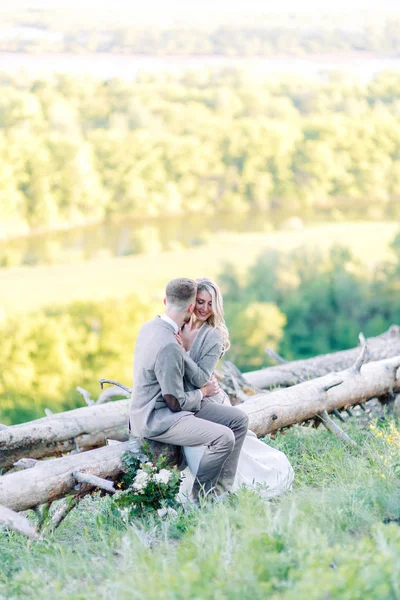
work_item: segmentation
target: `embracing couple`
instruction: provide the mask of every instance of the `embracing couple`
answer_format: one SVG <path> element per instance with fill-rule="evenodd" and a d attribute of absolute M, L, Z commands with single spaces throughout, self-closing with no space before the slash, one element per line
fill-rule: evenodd
<path fill-rule="evenodd" d="M 267 496 L 272 497 L 291 487 L 293 472 L 285 455 L 261 442 L 248 429 L 248 417 L 242 410 L 231 406 L 227 397 L 213 377 L 217 362 L 229 347 L 229 335 L 224 320 L 222 296 L 216 284 L 208 279 L 195 280 L 180 278 L 167 283 L 165 298 L 165 314 L 144 324 L 137 336 L 134 359 L 134 383 L 130 407 L 130 429 L 135 436 L 175 445 L 182 446 L 190 469 L 185 481 L 187 493 L 196 499 L 202 494 L 220 496 L 242 485 L 262 484 Z"/>

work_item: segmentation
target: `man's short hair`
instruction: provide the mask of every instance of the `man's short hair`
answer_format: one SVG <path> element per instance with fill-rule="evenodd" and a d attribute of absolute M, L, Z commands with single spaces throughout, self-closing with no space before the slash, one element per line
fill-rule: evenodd
<path fill-rule="evenodd" d="M 177 278 L 168 282 L 166 289 L 166 299 L 167 305 L 175 307 L 184 310 L 188 308 L 195 301 L 197 289 L 197 285 L 194 279 L 183 278 Z"/>

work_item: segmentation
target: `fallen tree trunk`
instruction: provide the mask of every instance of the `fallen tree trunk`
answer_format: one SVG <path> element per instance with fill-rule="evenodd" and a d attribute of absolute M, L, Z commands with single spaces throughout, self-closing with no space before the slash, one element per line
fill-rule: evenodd
<path fill-rule="evenodd" d="M 400 363 L 400 355 L 380 362 L 374 362 L 361 366 L 366 347 L 354 366 L 339 373 L 332 374 L 285 389 L 252 397 L 245 403 L 239 406 L 249 417 L 249 428 L 259 436 L 274 432 L 281 428 L 306 421 L 320 415 L 325 420 L 327 413 L 366 401 L 370 398 L 387 394 L 400 387 L 400 378 L 397 374 Z M 115 480 L 122 471 L 121 454 L 133 446 L 130 441 L 62 458 L 38 462 L 32 468 L 0 476 L 0 504 L 17 511 L 25 510 L 57 499 L 68 494 L 76 493 L 77 478 L 76 473 L 85 473 L 106 479 Z M 160 444 L 160 449 L 167 447 Z"/>
<path fill-rule="evenodd" d="M 42 504 L 52 502 L 67 495 L 82 493 L 84 484 L 80 484 L 74 474 L 78 472 L 85 473 L 104 479 L 108 478 L 113 481 L 122 473 L 122 462 L 121 457 L 124 451 L 129 450 L 130 442 L 126 442 L 78 454 L 39 462 L 32 468 L 9 474 L 0 477 L 0 504 L 15 511 L 22 511 L 34 508 Z M 93 485 L 87 484 L 87 491 L 93 490 Z"/>
<path fill-rule="evenodd" d="M 276 387 L 288 387 L 298 383 L 319 377 L 335 371 L 339 371 L 350 367 L 355 361 L 360 351 L 360 346 L 353 349 L 318 356 L 308 359 L 294 361 L 260 370 L 249 372 L 244 374 L 245 379 L 252 385 L 264 389 L 268 389 Z M 400 355 L 400 326 L 392 325 L 387 332 L 367 340 L 368 348 L 368 359 L 376 361 Z"/>
<path fill-rule="evenodd" d="M 61 455 L 74 450 L 86 450 L 104 446 L 108 437 L 120 441 L 126 441 L 128 437 L 127 425 L 128 421 L 128 400 L 122 400 L 106 404 L 94 405 L 56 414 L 29 422 L 8 427 L 0 431 L 0 468 L 9 468 L 22 457 L 39 458 Z"/>
<path fill-rule="evenodd" d="M 113 494 L 115 490 L 112 483 L 123 473 L 122 454 L 128 451 L 138 454 L 143 453 L 142 442 L 133 438 L 127 442 L 119 442 L 97 449 L 65 457 L 42 461 L 38 461 L 30 468 L 4 475 L 0 479 L 0 504 L 15 511 L 22 511 L 34 508 L 42 504 L 50 503 L 69 494 L 82 496 L 95 488 L 99 488 Z M 166 456 L 169 465 L 176 466 L 180 461 L 180 451 L 178 447 L 157 442 L 147 441 L 150 459 L 154 461 L 162 454 Z"/>
<path fill-rule="evenodd" d="M 260 437 L 277 431 L 282 428 L 311 419 L 318 415 L 328 413 L 362 403 L 373 397 L 378 397 L 389 394 L 400 387 L 400 377 L 396 374 L 400 364 L 400 355 L 381 361 L 368 363 L 361 367 L 361 362 L 356 362 L 355 366 L 340 372 L 331 374 L 295 385 L 289 388 L 280 389 L 273 392 L 251 396 L 248 401 L 238 407 L 248 414 L 250 423 L 249 428 Z"/>
<path fill-rule="evenodd" d="M 9 427 L 0 431 L 0 468 L 6 469 L 11 467 L 23 457 L 37 458 L 52 457 L 74 450 L 87 450 L 106 445 L 107 438 L 125 442 L 128 438 L 127 424 L 128 418 L 128 400 L 120 400 L 109 404 L 95 405 L 61 413 L 26 423 Z M 246 406 L 250 406 L 264 398 L 263 393 L 247 397 L 243 394 L 246 401 Z M 293 423 L 302 422 L 297 417 L 293 416 Z M 368 398 L 374 397 L 374 393 L 367 393 Z M 271 432 L 280 428 L 275 426 Z M 271 402 L 276 397 L 272 395 Z M 385 391 L 376 395 L 381 396 Z M 296 386 L 295 395 L 299 387 Z"/>

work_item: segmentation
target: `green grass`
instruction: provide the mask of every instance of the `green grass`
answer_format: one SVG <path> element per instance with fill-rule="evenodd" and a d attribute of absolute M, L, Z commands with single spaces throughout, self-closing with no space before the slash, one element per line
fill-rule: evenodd
<path fill-rule="evenodd" d="M 0 298 L 0 316 L 18 312 L 31 312 L 44 307 L 84 299 L 121 298 L 135 291 L 147 299 L 162 300 L 166 281 L 177 276 L 199 277 L 203 276 L 216 277 L 227 262 L 233 263 L 243 275 L 261 252 L 268 247 L 287 252 L 303 244 L 315 248 L 317 253 L 326 250 L 334 244 L 341 244 L 350 248 L 356 257 L 368 265 L 385 260 L 388 256 L 388 246 L 399 228 L 395 222 L 355 222 L 317 225 L 297 231 L 284 230 L 265 233 L 235 233 L 217 234 L 207 243 L 199 247 L 165 252 L 155 255 L 144 255 L 96 260 L 74 264 L 37 266 L 0 269 L 0 288 L 3 292 Z"/>
<path fill-rule="evenodd" d="M 234 499 L 217 505 L 207 506 L 161 520 L 156 518 L 128 523 L 111 513 L 109 498 L 86 498 L 53 535 L 38 543 L 30 543 L 16 533 L 0 534 L 0 598 L 52 598 L 83 600 L 94 598 L 143 599 L 254 599 L 295 600 L 302 599 L 379 600 L 400 598 L 400 483 L 398 477 L 399 449 L 390 437 L 383 439 L 353 423 L 350 433 L 358 443 L 358 448 L 346 448 L 326 431 L 294 428 L 285 436 L 279 436 L 273 444 L 286 451 L 295 469 L 296 477 L 293 490 L 279 499 L 264 502 L 254 491 L 242 490 Z"/>

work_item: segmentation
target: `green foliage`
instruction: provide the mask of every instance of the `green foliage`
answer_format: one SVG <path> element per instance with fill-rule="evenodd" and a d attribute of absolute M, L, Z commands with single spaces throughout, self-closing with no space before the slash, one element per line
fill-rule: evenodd
<path fill-rule="evenodd" d="M 153 513 L 131 520 L 112 508 L 112 497 L 87 496 L 54 533 L 33 544 L 14 532 L 0 531 L 0 598 L 118 598 L 184 599 L 196 597 L 213 600 L 217 598 L 291 600 L 295 598 L 328 598 L 349 600 L 371 598 L 396 599 L 400 592 L 400 529 L 400 485 L 391 463 L 399 450 L 388 436 L 397 439 L 398 429 L 394 422 L 371 429 L 349 424 L 349 433 L 358 443 L 357 448 L 346 447 L 326 430 L 295 427 L 269 443 L 286 452 L 295 469 L 294 490 L 277 499 L 267 502 L 250 490 L 240 490 L 235 501 L 210 504 L 186 512 L 181 509 L 162 518 Z"/>
<path fill-rule="evenodd" d="M 282 337 L 286 319 L 279 309 L 275 304 L 263 302 L 258 302 L 250 303 L 244 306 L 232 302 L 228 304 L 226 311 L 226 316 L 230 331 L 231 347 L 229 351 L 229 359 L 237 364 L 246 365 L 250 368 L 258 368 L 263 365 L 263 354 L 267 346 L 276 349 Z"/>
<path fill-rule="evenodd" d="M 75 389 L 78 385 L 88 389 L 96 398 L 99 394 L 98 379 L 109 377 L 130 383 L 132 375 L 132 354 L 134 341 L 140 326 L 151 314 L 151 307 L 145 304 L 134 295 L 123 300 L 96 302 L 76 302 L 69 306 L 12 318 L 4 322 L 0 328 L 0 379 L 1 413 L 0 422 L 21 422 L 42 416 L 44 407 L 58 410 L 69 409 L 83 404 Z"/>
<path fill-rule="evenodd" d="M 399 74 L 381 74 L 371 82 L 356 86 L 344 79 L 302 80 L 292 77 L 260 82 L 234 69 L 215 73 L 194 73 L 181 77 L 151 76 L 133 81 L 84 79 L 62 75 L 45 80 L 3 78 L 0 83 L 0 236 L 23 234 L 33 229 L 62 227 L 100 221 L 109 216 L 155 217 L 164 215 L 215 214 L 222 211 L 240 213 L 257 210 L 273 217 L 278 211 L 292 214 L 301 210 L 305 215 L 336 208 L 348 214 L 371 211 L 377 217 L 397 215 L 394 199 L 400 191 L 400 164 L 398 150 L 400 135 L 398 97 L 400 82 Z M 157 252 L 161 245 L 151 229 L 136 233 L 133 252 Z M 12 264 L 15 259 L 8 251 L 1 260 L 4 265 Z"/>
<path fill-rule="evenodd" d="M 176 496 L 179 490 L 180 480 L 179 472 L 168 467 L 166 457 L 161 456 L 155 461 L 151 461 L 148 456 L 142 455 L 138 456 L 132 453 L 125 452 L 123 456 L 123 466 L 124 474 L 121 480 L 121 488 L 112 498 L 111 506 L 125 512 L 128 519 L 139 517 L 155 512 L 168 514 L 177 505 Z"/>
<path fill-rule="evenodd" d="M 379 265 L 371 272 L 353 257 L 349 249 L 335 245 L 328 253 L 322 253 L 315 248 L 307 247 L 299 248 L 291 254 L 266 251 L 249 271 L 246 283 L 242 284 L 229 265 L 221 277 L 225 299 L 227 322 L 233 339 L 232 358 L 243 370 L 258 368 L 269 363 L 264 351 L 268 345 L 288 359 L 299 359 L 349 348 L 357 345 L 360 330 L 367 336 L 379 335 L 392 324 L 399 322 L 400 314 L 397 274 L 399 269 L 398 235 L 392 244 L 394 259 L 389 263 Z"/>

